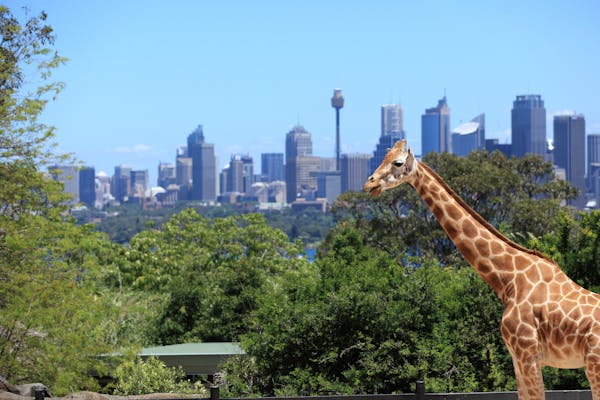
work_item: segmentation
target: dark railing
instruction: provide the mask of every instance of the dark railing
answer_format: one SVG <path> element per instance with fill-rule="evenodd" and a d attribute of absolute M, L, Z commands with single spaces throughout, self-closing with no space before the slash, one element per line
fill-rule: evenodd
<path fill-rule="evenodd" d="M 488 392 L 466 393 L 426 393 L 424 382 L 417 382 L 415 393 L 399 394 L 382 394 L 348 395 L 310 396 L 274 397 L 263 397 L 249 399 L 245 398 L 225 398 L 221 399 L 218 385 L 210 387 L 210 396 L 208 400 L 518 400 L 518 396 L 516 392 Z M 546 391 L 546 400 L 592 400 L 591 390 L 570 390 L 568 391 Z M 35 400 L 44 400 L 45 395 L 43 391 L 35 391 Z M 206 398 L 202 398 L 190 396 L 179 399 L 182 400 L 207 400 Z M 172 398 L 166 399 L 148 396 L 146 400 L 173 400 Z"/>
<path fill-rule="evenodd" d="M 401 394 L 383 394 L 361 395 L 343 395 L 321 396 L 312 396 L 276 397 L 254 398 L 251 400 L 518 400 L 517 392 L 489 392 L 467 393 L 426 393 L 424 382 L 420 381 L 416 383 L 415 393 Z M 592 400 L 591 390 L 580 390 L 558 391 L 546 391 L 546 400 Z M 213 386 L 210 391 L 210 400 L 220 400 L 219 387 Z M 222 400 L 249 400 L 238 398 L 228 398 Z"/>

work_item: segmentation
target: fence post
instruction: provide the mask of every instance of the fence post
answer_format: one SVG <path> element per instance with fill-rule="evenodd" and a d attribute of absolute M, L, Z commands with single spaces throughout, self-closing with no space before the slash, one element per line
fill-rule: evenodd
<path fill-rule="evenodd" d="M 416 382 L 415 396 L 416 400 L 425 400 L 425 386 L 424 381 L 420 381 L 422 380 Z"/>
<path fill-rule="evenodd" d="M 219 386 L 213 385 L 211 385 L 210 388 L 210 400 L 219 400 L 220 398 Z"/>

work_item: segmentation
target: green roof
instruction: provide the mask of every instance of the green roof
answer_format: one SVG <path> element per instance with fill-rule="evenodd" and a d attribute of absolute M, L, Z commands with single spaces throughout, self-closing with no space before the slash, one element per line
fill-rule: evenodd
<path fill-rule="evenodd" d="M 139 354 L 146 357 L 151 356 L 161 357 L 162 356 L 192 356 L 225 355 L 243 355 L 245 353 L 238 343 L 226 342 L 207 342 L 205 343 L 189 343 L 152 347 L 143 348 Z"/>

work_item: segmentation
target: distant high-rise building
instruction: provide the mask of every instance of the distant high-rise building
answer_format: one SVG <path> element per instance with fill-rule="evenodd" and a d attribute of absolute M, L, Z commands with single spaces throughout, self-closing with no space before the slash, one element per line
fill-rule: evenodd
<path fill-rule="evenodd" d="M 176 165 L 172 163 L 164 163 L 160 162 L 158 168 L 158 174 L 157 185 L 166 189 L 170 185 L 177 183 L 176 176 Z"/>
<path fill-rule="evenodd" d="M 95 169 L 92 167 L 84 167 L 79 170 L 79 201 L 87 205 L 88 207 L 93 208 L 96 202 L 96 184 Z"/>
<path fill-rule="evenodd" d="M 445 96 L 438 101 L 438 106 L 426 109 L 425 113 L 421 118 L 421 142 L 422 150 L 421 152 L 423 156 L 431 152 L 452 152 L 452 148 L 450 130 L 450 109 L 447 103 Z"/>
<path fill-rule="evenodd" d="M 311 134 L 304 129 L 302 125 L 296 125 L 293 129 L 286 134 L 286 172 L 287 202 L 292 203 L 307 186 L 313 186 L 316 191 L 316 177 L 311 177 L 310 172 L 319 172 L 320 166 L 319 157 L 312 157 L 312 143 Z"/>
<path fill-rule="evenodd" d="M 130 186 L 131 188 L 131 196 L 135 197 L 140 198 L 144 197 L 146 192 L 149 188 L 149 177 L 148 170 L 132 170 L 130 174 L 131 174 Z"/>
<path fill-rule="evenodd" d="M 63 183 L 63 191 L 71 196 L 70 204 L 75 204 L 80 201 L 79 194 L 79 171 L 77 166 L 73 165 L 53 165 L 48 168 L 51 175 L 54 180 Z"/>
<path fill-rule="evenodd" d="M 235 155 L 231 157 L 229 165 L 223 170 L 223 179 L 224 185 L 222 185 L 226 193 L 244 193 L 244 174 L 243 163 L 240 155 Z"/>
<path fill-rule="evenodd" d="M 600 181 L 600 175 L 597 173 L 600 172 L 600 134 L 588 134 L 587 137 L 587 180 L 589 191 L 593 193 L 600 192 L 600 185 L 596 184 Z"/>
<path fill-rule="evenodd" d="M 280 181 L 285 181 L 284 160 L 284 153 L 262 153 L 261 156 L 261 174 L 265 177 L 267 182 Z"/>
<path fill-rule="evenodd" d="M 469 122 L 464 123 L 455 128 L 452 132 L 452 144 L 453 154 L 463 157 L 467 156 L 473 151 L 485 149 L 485 114 L 480 114 L 474 118 Z"/>
<path fill-rule="evenodd" d="M 401 106 L 397 104 L 388 104 L 381 107 L 381 136 L 400 136 L 401 139 L 404 139 L 403 117 L 403 110 Z"/>
<path fill-rule="evenodd" d="M 214 144 L 205 143 L 202 125 L 199 125 L 197 129 L 188 136 L 188 153 L 192 160 L 192 186 L 191 199 L 207 202 L 215 201 L 216 197 L 216 161 L 214 149 Z"/>
<path fill-rule="evenodd" d="M 191 154 L 189 153 L 191 146 L 194 144 L 198 144 L 206 142 L 204 137 L 203 130 L 203 125 L 198 125 L 196 129 L 191 133 L 188 135 L 187 140 L 187 153 L 188 157 Z M 185 157 L 185 153 L 181 155 Z M 179 152 L 181 150 L 178 150 L 178 154 Z"/>
<path fill-rule="evenodd" d="M 574 115 L 555 115 L 553 120 L 554 136 L 554 163 L 559 167 L 564 169 L 566 174 L 566 179 L 574 186 L 579 189 L 581 195 L 575 205 L 579 206 L 583 206 L 586 192 L 585 181 L 585 119 L 582 114 Z"/>
<path fill-rule="evenodd" d="M 327 199 L 327 204 L 332 204 L 337 198 L 341 192 L 341 175 L 340 171 L 322 171 L 317 174 L 317 197 Z"/>
<path fill-rule="evenodd" d="M 115 166 L 111 187 L 113 197 L 118 201 L 122 202 L 126 201 L 131 194 L 131 174 L 132 168 L 128 166 L 123 165 Z"/>
<path fill-rule="evenodd" d="M 365 182 L 370 174 L 370 164 L 371 154 L 360 154 L 357 153 L 353 154 L 342 154 L 341 187 L 341 192 L 353 191 L 358 192 L 362 191 Z"/>
<path fill-rule="evenodd" d="M 189 157 L 188 148 L 187 146 L 178 146 L 176 150 L 176 158 L 187 157 Z"/>
<path fill-rule="evenodd" d="M 382 162 L 388 149 L 392 148 L 395 143 L 400 140 L 405 139 L 405 133 L 403 127 L 403 111 L 400 105 L 394 104 L 390 104 L 381 106 L 381 134 L 379 138 L 379 142 L 370 160 L 369 172 L 373 172 Z"/>
<path fill-rule="evenodd" d="M 243 189 L 243 193 L 248 193 L 254 181 L 254 167 L 253 158 L 249 155 L 242 155 L 240 158 L 242 162 Z"/>
<path fill-rule="evenodd" d="M 192 159 L 188 157 L 180 157 L 176 159 L 176 184 L 181 186 L 183 185 L 187 185 L 191 184 L 192 180 Z"/>
<path fill-rule="evenodd" d="M 499 139 L 495 138 L 491 139 L 486 139 L 485 142 L 485 147 L 486 151 L 490 153 L 496 150 L 500 151 L 502 153 L 508 158 L 512 157 L 511 156 L 512 147 L 511 144 L 501 144 L 499 143 Z"/>
<path fill-rule="evenodd" d="M 511 111 L 511 126 L 512 148 L 512 156 L 521 157 L 527 154 L 536 154 L 545 157 L 547 148 L 546 135 L 546 111 L 544 107 L 544 102 L 540 95 L 518 95 L 513 103 L 513 107 Z"/>

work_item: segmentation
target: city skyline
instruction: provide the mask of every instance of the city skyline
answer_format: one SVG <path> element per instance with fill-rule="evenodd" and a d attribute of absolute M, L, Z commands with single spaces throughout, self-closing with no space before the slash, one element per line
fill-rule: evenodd
<path fill-rule="evenodd" d="M 600 83 L 595 76 L 596 54 L 592 50 L 600 40 L 600 30 L 596 23 L 600 5 L 590 0 L 572 4 L 509 1 L 498 4 L 476 4 L 465 2 L 416 4 L 386 1 L 373 5 L 351 2 L 305 2 L 298 4 L 274 2 L 207 4 L 184 1 L 169 5 L 158 2 L 89 2 L 68 4 L 55 0 L 33 5 L 13 0 L 6 3 L 18 16 L 19 6 L 28 5 L 33 15 L 44 9 L 57 36 L 55 49 L 71 60 L 52 76 L 67 87 L 43 114 L 43 122 L 55 126 L 60 151 L 73 152 L 83 163 L 109 173 L 120 163 L 149 171 L 154 185 L 159 162 L 174 162 L 176 148 L 185 144 L 186 136 L 202 123 L 207 142 L 214 144 L 220 171 L 234 153 L 250 154 L 258 165 L 261 153 L 283 152 L 286 132 L 299 123 L 312 133 L 315 156 L 335 157 L 335 115 L 330 103 L 332 89 L 342 88 L 346 101 L 341 112 L 341 153 L 373 152 L 380 135 L 380 106 L 393 102 L 403 107 L 406 138 L 417 154 L 421 152 L 420 115 L 445 95 L 452 110 L 451 130 L 482 112 L 486 115 L 486 137 L 510 143 L 510 108 L 516 95 L 539 94 L 545 100 L 547 126 L 551 127 L 553 116 L 570 109 L 586 116 L 586 134 L 600 133 Z M 569 48 L 568 56 L 561 56 L 560 48 Z M 553 139 L 549 127 L 545 138 Z"/>

